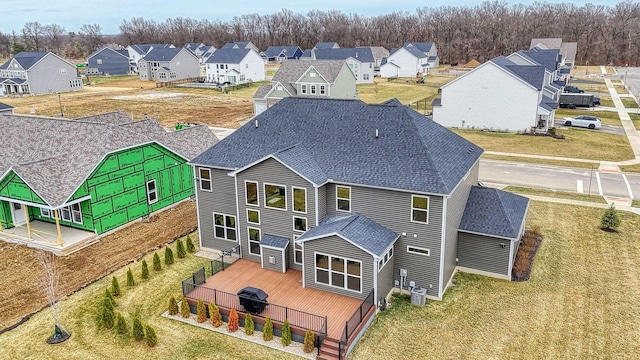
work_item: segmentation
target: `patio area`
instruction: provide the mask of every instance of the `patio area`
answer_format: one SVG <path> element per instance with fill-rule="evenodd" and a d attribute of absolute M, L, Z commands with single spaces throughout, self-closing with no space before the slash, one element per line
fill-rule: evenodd
<path fill-rule="evenodd" d="M 29 222 L 31 234 L 29 238 L 29 230 L 26 224 L 7 229 L 3 229 L 0 233 L 0 240 L 21 244 L 25 244 L 30 247 L 50 251 L 57 255 L 67 255 L 93 243 L 97 239 L 97 235 L 93 232 L 62 226 L 60 228 L 62 240 L 62 245 L 58 245 L 58 238 L 56 224 L 36 220 Z"/>
<path fill-rule="evenodd" d="M 327 316 L 327 334 L 329 338 L 339 339 L 345 327 L 345 323 L 361 305 L 362 300 L 356 299 L 309 288 L 302 288 L 302 275 L 300 271 L 289 269 L 285 274 L 260 268 L 260 263 L 243 259 L 239 259 L 233 264 L 209 278 L 199 287 L 189 293 L 187 297 L 191 299 L 202 298 L 205 302 L 213 301 L 214 292 L 208 290 L 213 289 L 222 292 L 234 294 L 233 305 L 239 308 L 235 294 L 240 290 L 248 286 L 261 289 L 268 294 L 268 303 L 323 317 Z M 273 311 L 268 308 L 259 316 L 271 316 L 268 312 Z M 217 303 L 221 302 L 220 293 L 218 293 Z"/>

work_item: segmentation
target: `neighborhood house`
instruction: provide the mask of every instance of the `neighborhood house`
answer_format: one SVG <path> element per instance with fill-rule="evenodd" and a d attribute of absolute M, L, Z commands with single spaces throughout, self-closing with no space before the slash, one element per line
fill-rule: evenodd
<path fill-rule="evenodd" d="M 83 88 L 82 80 L 78 74 L 75 65 L 50 52 L 20 52 L 0 66 L 0 82 L 5 95 L 17 94 L 26 95 L 46 94 L 79 90 Z"/>

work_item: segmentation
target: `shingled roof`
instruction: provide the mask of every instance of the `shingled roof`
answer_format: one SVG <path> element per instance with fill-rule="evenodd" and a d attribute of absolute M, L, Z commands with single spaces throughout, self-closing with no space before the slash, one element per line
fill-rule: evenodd
<path fill-rule="evenodd" d="M 311 66 L 329 83 L 334 83 L 338 75 L 345 64 L 345 60 L 312 60 L 310 61 L 287 61 L 282 64 L 272 79 L 273 83 L 280 82 L 292 95 L 296 95 L 296 91 L 292 83 L 296 82 Z"/>
<path fill-rule="evenodd" d="M 353 58 L 358 60 L 361 62 L 374 62 L 375 60 L 372 53 L 371 48 L 337 48 L 333 49 L 317 49 L 313 51 L 315 55 L 315 60 L 345 60 L 349 58 Z"/>
<path fill-rule="evenodd" d="M 193 164 L 233 170 L 239 170 L 268 157 L 275 158 L 289 166 L 315 184 L 320 185 L 328 181 L 365 185 L 435 194 L 450 194 L 457 185 L 480 158 L 483 150 L 479 147 L 406 106 L 395 103 L 375 105 L 365 103 L 359 100 L 323 99 L 289 97 L 283 99 L 223 140 L 192 160 Z"/>
<path fill-rule="evenodd" d="M 290 57 L 294 55 L 300 48 L 297 46 L 269 46 L 263 53 L 265 57 L 272 58 L 278 57 L 279 55 L 283 54 L 287 57 Z"/>
<path fill-rule="evenodd" d="M 490 60 L 493 63 L 504 69 L 508 72 L 523 80 L 538 90 L 542 90 L 544 82 L 545 68 L 541 65 L 518 65 L 504 56 L 500 56 Z"/>
<path fill-rule="evenodd" d="M 164 62 L 166 61 L 170 61 L 177 56 L 179 52 L 183 50 L 183 48 L 154 48 L 150 51 L 144 56 L 144 60 L 149 61 L 160 61 Z"/>
<path fill-rule="evenodd" d="M 64 203 L 107 154 L 127 148 L 155 142 L 173 151 L 187 160 L 214 144 L 218 141 L 206 126 L 198 126 L 175 132 L 162 134 L 158 130 L 157 120 L 146 119 L 139 122 L 125 121 L 126 114 L 118 112 L 73 119 L 66 119 L 19 115 L 0 116 L 0 141 L 3 145 L 0 149 L 0 176 L 4 176 L 11 170 L 21 177 L 50 207 L 59 207 Z M 155 126 L 156 130 L 150 131 Z"/>
<path fill-rule="evenodd" d="M 206 63 L 222 63 L 239 64 L 247 55 L 253 49 L 241 49 L 227 48 L 223 47 L 223 48 L 217 50 L 207 59 Z"/>
<path fill-rule="evenodd" d="M 460 231 L 518 240 L 525 218 L 529 203 L 529 199 L 525 197 L 493 188 L 473 186 L 470 193 L 459 227 Z"/>
<path fill-rule="evenodd" d="M 0 69 L 7 69 L 9 66 L 12 60 L 14 60 L 19 63 L 21 67 L 25 70 L 29 69 L 36 63 L 46 56 L 49 53 L 45 52 L 20 52 L 0 66 Z"/>

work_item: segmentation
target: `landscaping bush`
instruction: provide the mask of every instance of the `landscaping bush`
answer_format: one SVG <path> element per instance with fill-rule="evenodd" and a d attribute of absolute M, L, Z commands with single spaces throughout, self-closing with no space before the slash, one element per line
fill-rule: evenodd
<path fill-rule="evenodd" d="M 312 330 L 309 329 L 305 331 L 303 346 L 303 351 L 306 353 L 311 353 L 314 349 L 314 334 Z"/>
<path fill-rule="evenodd" d="M 203 299 L 199 299 L 198 298 L 196 310 L 197 308 L 197 322 L 200 323 L 204 323 L 207 319 L 207 310 L 206 306 L 202 300 Z"/>
<path fill-rule="evenodd" d="M 228 320 L 227 329 L 228 327 L 228 332 L 234 332 L 238 330 L 239 326 L 239 321 L 238 314 L 235 308 L 231 308 L 231 309 Z"/>
<path fill-rule="evenodd" d="M 281 342 L 283 346 L 288 346 L 290 345 L 292 341 L 291 334 L 291 330 L 290 325 L 287 319 L 284 320 L 281 337 Z"/>
<path fill-rule="evenodd" d="M 112 311 L 114 310 L 114 307 L 115 303 L 111 300 L 109 298 L 105 297 L 102 302 L 102 306 L 107 308 Z"/>
<path fill-rule="evenodd" d="M 192 253 L 196 251 L 196 248 L 190 236 L 187 236 L 186 243 L 187 252 Z"/>
<path fill-rule="evenodd" d="M 118 313 L 116 317 L 116 332 L 121 335 L 124 335 L 128 333 L 128 327 L 126 321 L 124 317 L 121 313 Z"/>
<path fill-rule="evenodd" d="M 108 307 L 104 306 L 102 308 L 102 315 L 101 320 L 102 324 L 106 329 L 110 329 L 113 328 L 114 324 L 114 313 L 112 307 L 110 310 Z"/>
<path fill-rule="evenodd" d="M 180 312 L 182 317 L 184 318 L 188 318 L 190 315 L 190 308 L 187 300 L 184 296 L 183 298 L 180 305 Z"/>
<path fill-rule="evenodd" d="M 145 280 L 149 278 L 149 273 L 148 266 L 146 260 L 143 260 L 142 262 L 141 279 L 145 279 Z"/>
<path fill-rule="evenodd" d="M 131 287 L 135 286 L 135 281 L 133 275 L 133 274 L 130 268 L 129 268 L 127 272 L 127 286 L 130 287 Z"/>
<path fill-rule="evenodd" d="M 183 241 L 179 239 L 177 241 L 176 250 L 178 258 L 185 258 L 186 256 L 186 252 Z"/>
<path fill-rule="evenodd" d="M 539 225 L 537 224 L 532 226 L 528 233 L 532 235 L 534 238 L 540 235 L 541 235 L 541 229 Z"/>
<path fill-rule="evenodd" d="M 263 327 L 263 340 L 268 341 L 269 341 L 273 339 L 273 324 L 269 316 L 265 318 L 265 323 Z"/>
<path fill-rule="evenodd" d="M 177 303 L 175 299 L 176 298 L 172 296 L 169 300 L 169 307 L 168 309 L 169 315 L 177 315 L 179 311 Z"/>
<path fill-rule="evenodd" d="M 165 263 L 166 265 L 170 265 L 174 263 L 174 259 L 173 252 L 170 247 L 167 246 L 165 249 Z"/>
<path fill-rule="evenodd" d="M 136 318 L 133 319 L 133 326 L 132 330 L 134 338 L 136 341 L 140 341 L 144 339 L 145 334 L 144 333 L 144 328 L 140 319 L 136 317 Z"/>
<path fill-rule="evenodd" d="M 154 253 L 153 260 L 153 267 L 154 271 L 160 271 L 162 268 L 160 258 L 158 254 L 156 253 Z"/>
<path fill-rule="evenodd" d="M 147 325 L 145 329 L 145 334 L 146 342 L 149 347 L 155 347 L 157 344 L 157 336 L 154 330 L 151 326 Z"/>
<path fill-rule="evenodd" d="M 248 335 L 253 335 L 255 325 L 253 320 L 250 314 L 248 312 L 245 316 L 245 321 L 244 325 L 245 333 Z"/>
<path fill-rule="evenodd" d="M 112 309 L 114 306 L 115 308 L 116 303 L 114 298 L 112 294 L 109 290 L 108 288 L 106 289 L 105 290 L 105 299 L 108 299 L 111 304 Z"/>
<path fill-rule="evenodd" d="M 113 275 L 112 282 L 112 291 L 111 289 L 112 295 L 116 297 L 120 295 L 120 288 L 119 283 L 116 277 L 114 276 Z"/>
<path fill-rule="evenodd" d="M 221 317 L 219 310 L 219 309 L 215 303 L 211 302 L 209 305 L 209 310 L 211 322 L 212 326 L 217 327 L 221 326 L 222 322 Z"/>
<path fill-rule="evenodd" d="M 611 205 L 604 213 L 601 219 L 601 229 L 609 231 L 615 231 L 620 224 L 621 220 L 614 205 Z"/>

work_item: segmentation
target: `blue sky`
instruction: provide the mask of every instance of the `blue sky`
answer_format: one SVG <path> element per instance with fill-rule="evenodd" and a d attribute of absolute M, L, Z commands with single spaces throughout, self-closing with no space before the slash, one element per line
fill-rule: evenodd
<path fill-rule="evenodd" d="M 313 9 L 326 10 L 336 9 L 346 13 L 356 13 L 368 16 L 384 14 L 396 11 L 414 11 L 419 7 L 460 6 L 473 6 L 481 3 L 481 0 L 391 0 L 349 0 L 325 0 L 321 1 L 287 0 L 272 1 L 258 0 L 233 0 L 229 1 L 211 0 L 190 0 L 168 1 L 164 0 L 146 1 L 118 0 L 99 1 L 91 0 L 2 0 L 0 11 L 0 32 L 9 33 L 13 30 L 19 31 L 27 21 L 37 21 L 43 24 L 59 24 L 69 31 L 78 31 L 82 24 L 101 24 L 104 34 L 115 34 L 119 32 L 118 28 L 124 19 L 128 20 L 134 17 L 141 17 L 161 22 L 168 18 L 185 17 L 197 19 L 229 20 L 236 16 L 253 13 L 270 14 L 285 8 L 304 14 Z M 571 2 L 577 5 L 588 3 L 600 4 L 614 6 L 619 0 L 577 0 Z M 549 0 L 548 3 L 561 3 L 566 1 Z M 510 3 L 524 3 L 529 1 L 506 1 Z"/>

